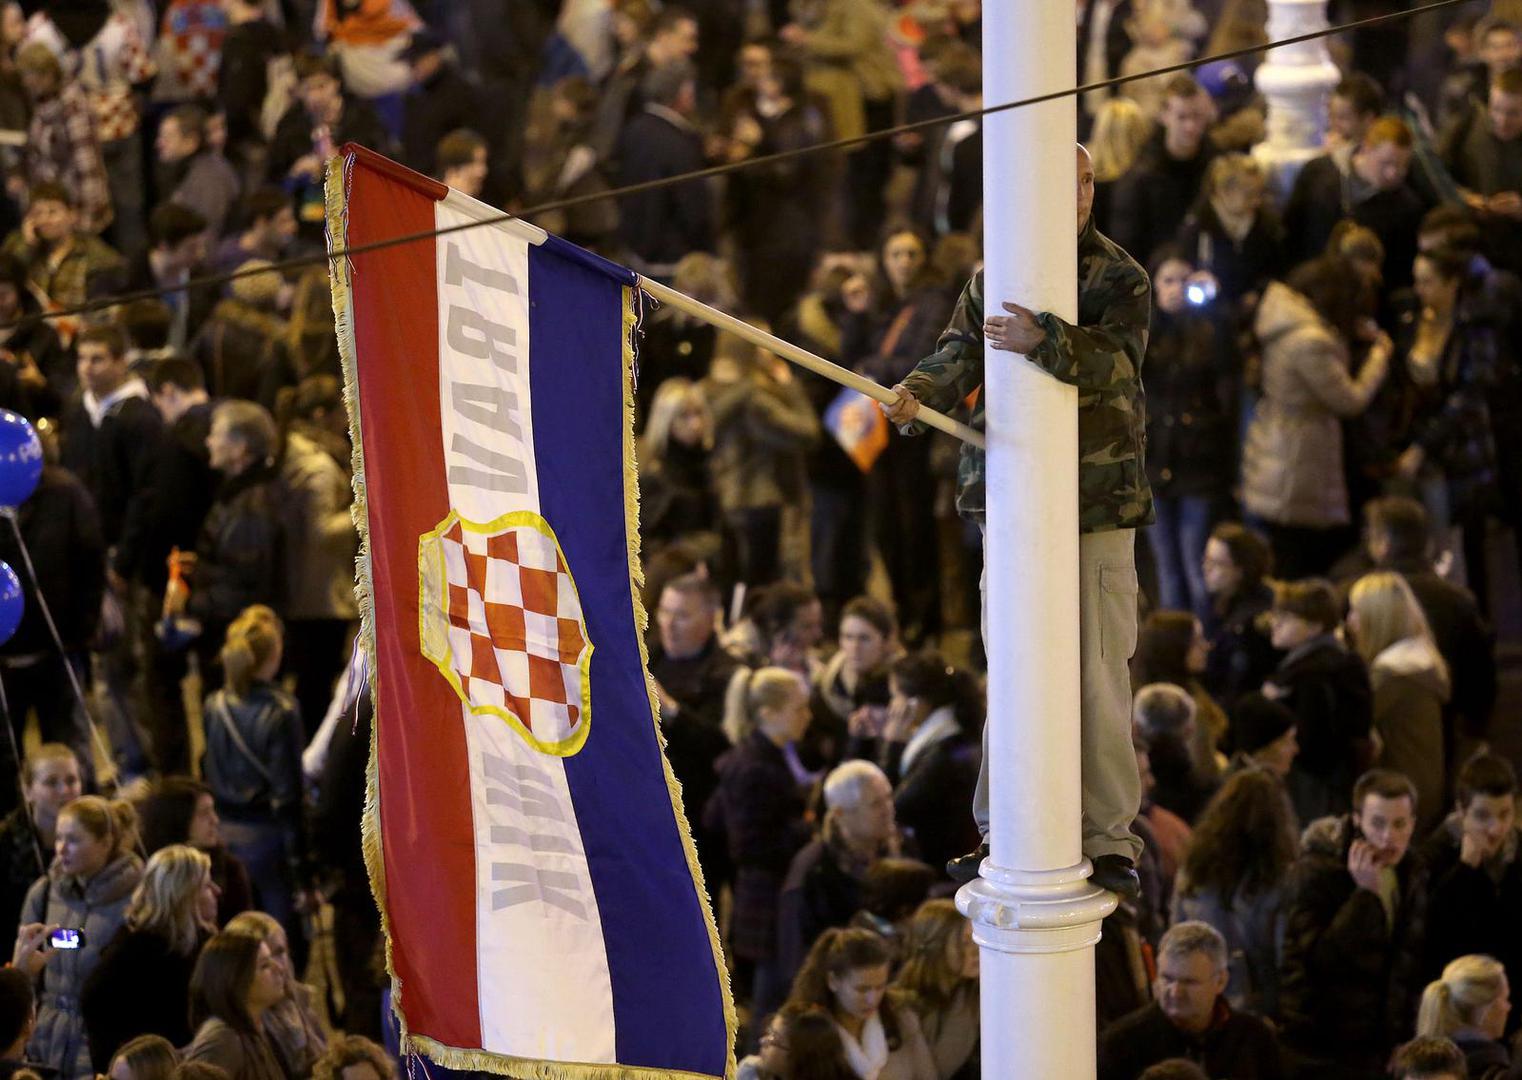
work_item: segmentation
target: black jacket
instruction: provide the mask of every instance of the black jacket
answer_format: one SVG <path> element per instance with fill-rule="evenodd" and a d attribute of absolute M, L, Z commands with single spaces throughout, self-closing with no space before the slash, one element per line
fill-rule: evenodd
<path fill-rule="evenodd" d="M 967 809 L 972 804 L 981 758 L 981 745 L 975 737 L 961 732 L 932 745 L 918 754 L 907 771 L 900 770 L 906 743 L 886 742 L 881 764 L 894 787 L 895 814 L 899 825 L 914 835 L 923 860 L 934 868 L 977 847 L 980 837 L 976 823 Z"/>
<path fill-rule="evenodd" d="M 1287 1044 L 1305 1053 L 1350 1064 L 1382 1065 L 1390 1049 L 1411 1034 L 1421 985 L 1419 975 L 1427 922 L 1428 871 L 1419 854 L 1411 850 L 1396 868 L 1399 885 L 1397 913 L 1392 927 L 1377 894 L 1357 887 L 1347 869 L 1347 854 L 1355 835 L 1350 817 L 1320 820 L 1307 830 L 1303 853 L 1291 872 L 1281 965 L 1280 1008 Z"/>
<path fill-rule="evenodd" d="M 92 1060 L 97 1073 L 106 1073 L 117 1050 L 135 1036 L 150 1034 L 160 1035 L 177 1047 L 187 1046 L 194 1034 L 188 1023 L 189 983 L 200 950 L 197 946 L 184 956 L 171 950 L 169 941 L 155 932 L 132 930 L 124 926 L 104 949 L 93 971 L 85 980 L 80 1000 Z"/>
<path fill-rule="evenodd" d="M 1265 209 L 1259 212 L 1247 234 L 1241 241 L 1234 240 L 1226 231 L 1212 204 L 1202 198 L 1188 214 L 1180 228 L 1176 241 L 1195 268 L 1209 270 L 1219 283 L 1218 303 L 1237 305 L 1246 294 L 1262 291 L 1270 281 L 1280 277 L 1285 269 L 1285 236 L 1282 223 L 1272 211 Z M 1149 363 L 1147 384 L 1150 392 L 1152 383 L 1152 368 Z"/>
<path fill-rule="evenodd" d="M 1350 785 L 1361 765 L 1372 723 L 1372 692 L 1364 662 L 1328 634 L 1290 652 L 1271 676 L 1272 682 L 1287 692 L 1282 702 L 1296 714 L 1299 751 L 1292 770 L 1318 784 L 1337 788 L 1332 803 L 1346 809 Z M 1321 816 L 1296 803 L 1303 822 Z"/>
<path fill-rule="evenodd" d="M 206 441 L 210 426 L 212 407 L 209 403 L 189 408 L 166 432 L 147 477 L 146 487 L 128 508 L 126 524 L 114 558 L 114 570 L 125 578 L 138 578 L 157 594 L 163 591 L 167 582 L 167 559 L 173 547 L 192 552 L 216 491 L 217 475 L 210 467 Z"/>
<path fill-rule="evenodd" d="M 223 629 L 247 606 L 261 602 L 280 608 L 283 573 L 283 545 L 277 509 L 281 493 L 274 466 L 263 462 L 225 480 L 204 520 L 196 546 L 197 564 L 190 583 L 189 614 L 204 621 L 210 634 Z"/>
<path fill-rule="evenodd" d="M 1449 666 L 1453 689 L 1449 705 L 1461 730 L 1474 737 L 1482 737 L 1487 733 L 1497 694 L 1495 633 L 1481 614 L 1474 595 L 1463 587 L 1447 581 L 1420 559 L 1396 564 L 1391 567 L 1403 576 L 1424 611 L 1440 652 Z"/>
<path fill-rule="evenodd" d="M 483 101 L 480 89 L 454 65 L 446 62 L 431 81 L 409 91 L 403 103 L 401 162 L 411 168 L 428 176 L 436 175 L 436 151 L 439 140 L 459 128 L 479 129 L 482 123 Z"/>
<path fill-rule="evenodd" d="M 1416 252 L 1416 234 L 1427 205 L 1408 183 L 1389 191 L 1359 192 L 1360 182 L 1344 173 L 1334 155 L 1326 154 L 1309 161 L 1298 174 L 1285 210 L 1284 219 L 1289 266 L 1320 255 L 1325 249 L 1337 222 L 1347 217 L 1377 233 L 1385 247 L 1384 284 L 1388 289 L 1410 284 L 1412 263 Z"/>
<path fill-rule="evenodd" d="M 1154 311 L 1146 365 L 1146 473 L 1155 498 L 1201 497 L 1219 499 L 1226 495 L 1236 474 L 1235 406 L 1236 392 L 1228 326 L 1202 313 L 1188 310 L 1173 316 L 1159 310 Z"/>
<path fill-rule="evenodd" d="M 1206 170 L 1214 154 L 1207 140 L 1193 158 L 1183 161 L 1172 158 L 1165 149 L 1162 132 L 1158 132 L 1146 146 L 1132 168 L 1116 182 L 1111 197 L 1108 237 L 1139 262 L 1146 264 L 1159 246 L 1173 239 L 1201 190 Z"/>
<path fill-rule="evenodd" d="M 67 650 L 84 651 L 96 631 L 105 587 L 105 548 L 94 503 L 81 484 L 63 469 L 47 465 L 35 493 L 18 508 L 19 526 L 37 573 L 38 581 Z M 11 528 L 0 525 L 0 558 L 14 567 L 22 581 L 25 602 L 22 618 L 15 635 L 0 648 L 0 654 L 17 656 L 56 651 Z"/>
<path fill-rule="evenodd" d="M 82 399 L 75 399 L 63 418 L 60 463 L 79 479 L 94 499 L 106 545 L 115 545 L 121 537 L 131 502 L 147 487 L 164 426 L 156 408 L 145 398 L 129 397 L 114 404 L 104 415 L 98 428 L 92 425 Z"/>
<path fill-rule="evenodd" d="M 633 254 L 649 267 L 668 267 L 690 252 L 712 250 L 715 241 L 714 210 L 706 182 L 699 179 L 620 198 L 620 238 Z M 667 178 L 705 167 L 701 137 L 689 126 L 679 126 L 667 109 L 657 113 L 648 107 L 628 121 L 620 141 L 618 187 Z"/>
<path fill-rule="evenodd" d="M 1223 998 L 1217 1001 L 1216 1013 L 1209 1028 L 1198 1036 L 1177 1029 L 1155 1001 L 1118 1020 L 1103 1033 L 1099 1051 L 1098 1080 L 1134 1080 L 1149 1067 L 1167 1059 L 1183 1058 L 1201 1065 L 1213 1080 L 1279 1080 L 1285 1075 L 1274 1034 L 1264 1021 L 1250 1014 L 1234 1012 Z"/>
<path fill-rule="evenodd" d="M 846 926 L 862 905 L 862 879 L 845 866 L 839 846 L 820 836 L 812 840 L 793 857 L 782 886 L 777 923 L 777 950 L 775 964 L 779 978 L 791 982 L 816 940 L 828 929 Z"/>
<path fill-rule="evenodd" d="M 1514 830 L 1494 862 L 1474 869 L 1460 860 L 1462 829 L 1456 812 L 1438 826 L 1421 851 L 1430 872 L 1430 898 L 1424 979 L 1438 979 L 1445 964 L 1463 955 L 1482 954 L 1496 958 L 1506 967 L 1511 984 L 1522 980 L 1522 927 L 1517 916 L 1522 910 L 1522 831 Z"/>
<path fill-rule="evenodd" d="M 268 91 L 268 63 L 288 48 L 282 31 L 263 18 L 230 26 L 222 43 L 217 99 L 226 114 L 228 142 L 234 146 L 247 140 L 259 138 L 260 113 Z"/>
<path fill-rule="evenodd" d="M 667 657 L 657 640 L 650 651 L 650 674 L 679 705 L 676 717 L 661 717 L 668 761 L 682 788 L 683 805 L 690 825 L 701 832 L 702 811 L 719 783 L 715 763 L 730 745 L 721 727 L 727 686 L 738 665 L 719 644 L 715 636 L 698 656 L 681 661 Z"/>
<path fill-rule="evenodd" d="M 728 852 L 735 869 L 734 904 L 730 935 L 735 955 L 751 959 L 769 959 L 775 952 L 777 911 L 781 886 L 794 856 L 808 840 L 808 827 L 804 820 L 804 801 L 781 749 L 757 730 L 732 749 L 720 763 L 720 784 L 704 813 L 704 824 L 712 831 L 722 830 L 728 841 Z"/>
<path fill-rule="evenodd" d="M 1207 631 L 1211 644 L 1206 670 L 1201 680 L 1211 695 L 1229 713 L 1237 699 L 1245 694 L 1259 690 L 1265 680 L 1270 676 L 1282 657 L 1259 624 L 1259 619 L 1272 607 L 1273 591 L 1268 585 L 1260 583 L 1233 596 L 1224 612 L 1212 612 Z"/>
<path fill-rule="evenodd" d="M 294 829 L 299 825 L 302 806 L 301 752 L 305 742 L 298 705 L 292 697 L 270 683 L 255 683 L 245 697 L 236 697 L 226 687 L 208 696 L 205 705 L 206 746 L 202 762 L 202 775 L 215 800 L 219 815 L 232 821 L 254 823 L 278 820 Z"/>

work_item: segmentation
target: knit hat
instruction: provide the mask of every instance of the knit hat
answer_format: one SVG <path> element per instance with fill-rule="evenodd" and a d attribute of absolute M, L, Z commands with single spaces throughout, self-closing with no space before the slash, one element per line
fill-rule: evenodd
<path fill-rule="evenodd" d="M 1254 691 L 1239 699 L 1232 711 L 1230 721 L 1230 734 L 1235 752 L 1251 754 L 1273 743 L 1296 725 L 1296 715 L 1287 707 Z"/>

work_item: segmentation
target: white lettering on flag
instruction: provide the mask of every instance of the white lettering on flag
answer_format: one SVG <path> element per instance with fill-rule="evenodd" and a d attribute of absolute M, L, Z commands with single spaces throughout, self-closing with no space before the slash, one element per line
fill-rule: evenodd
<path fill-rule="evenodd" d="M 616 1057 L 611 983 L 601 924 L 562 758 L 533 748 L 506 721 L 489 713 L 474 713 L 461 702 L 468 746 L 475 841 L 478 983 L 483 1049 L 519 1057 L 612 1063 Z M 527 242 L 504 229 L 484 227 L 437 238 L 441 431 L 450 506 L 464 519 L 484 526 L 510 513 L 540 514 L 531 409 Z M 446 229 L 481 216 L 480 205 L 453 192 L 436 206 L 436 227 Z"/>

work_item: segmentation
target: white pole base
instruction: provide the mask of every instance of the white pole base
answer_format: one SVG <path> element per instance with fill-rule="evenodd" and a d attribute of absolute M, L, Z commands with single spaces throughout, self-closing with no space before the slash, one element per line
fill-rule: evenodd
<path fill-rule="evenodd" d="M 998 1075 L 1053 1078 L 1093 1077 L 1096 1069 L 1094 947 L 1101 937 L 1101 920 L 1118 905 L 1115 895 L 1089 884 L 1090 862 L 1053 871 L 1023 871 L 995 866 L 985 858 L 978 879 L 962 887 L 956 895 L 957 906 L 972 923 L 974 940 L 980 947 L 982 1060 L 1019 1070 Z"/>

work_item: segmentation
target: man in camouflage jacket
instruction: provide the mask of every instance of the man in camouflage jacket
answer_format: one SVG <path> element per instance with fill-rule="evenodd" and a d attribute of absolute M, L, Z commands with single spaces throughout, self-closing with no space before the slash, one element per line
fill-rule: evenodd
<path fill-rule="evenodd" d="M 1135 529 L 1153 521 L 1151 492 L 1144 471 L 1145 405 L 1140 375 L 1150 324 L 1151 288 L 1146 273 L 1125 251 L 1098 232 L 1092 219 L 1093 169 L 1086 150 L 1078 148 L 1078 264 L 1080 287 L 1078 325 L 1005 301 L 1007 315 L 985 316 L 982 271 L 967 284 L 935 351 L 895 388 L 900 400 L 883 411 L 908 433 L 925 429 L 913 421 L 919 402 L 945 412 L 983 385 L 984 340 L 995 349 L 1020 353 L 1058 379 L 1078 388 L 1083 792 L 1083 849 L 1096 866 L 1091 881 L 1130 896 L 1139 888 L 1134 866 L 1142 845 L 1130 827 L 1139 806 L 1140 788 L 1131 738 L 1129 660 L 1137 639 L 1137 588 L 1134 559 Z M 981 524 L 985 516 L 985 459 L 983 450 L 964 444 L 959 468 L 958 509 Z M 987 840 L 979 850 L 947 866 L 955 878 L 971 879 L 987 849 Z M 973 811 L 986 838 L 988 826 L 986 756 Z M 971 426 L 984 427 L 983 394 L 974 403 Z"/>

